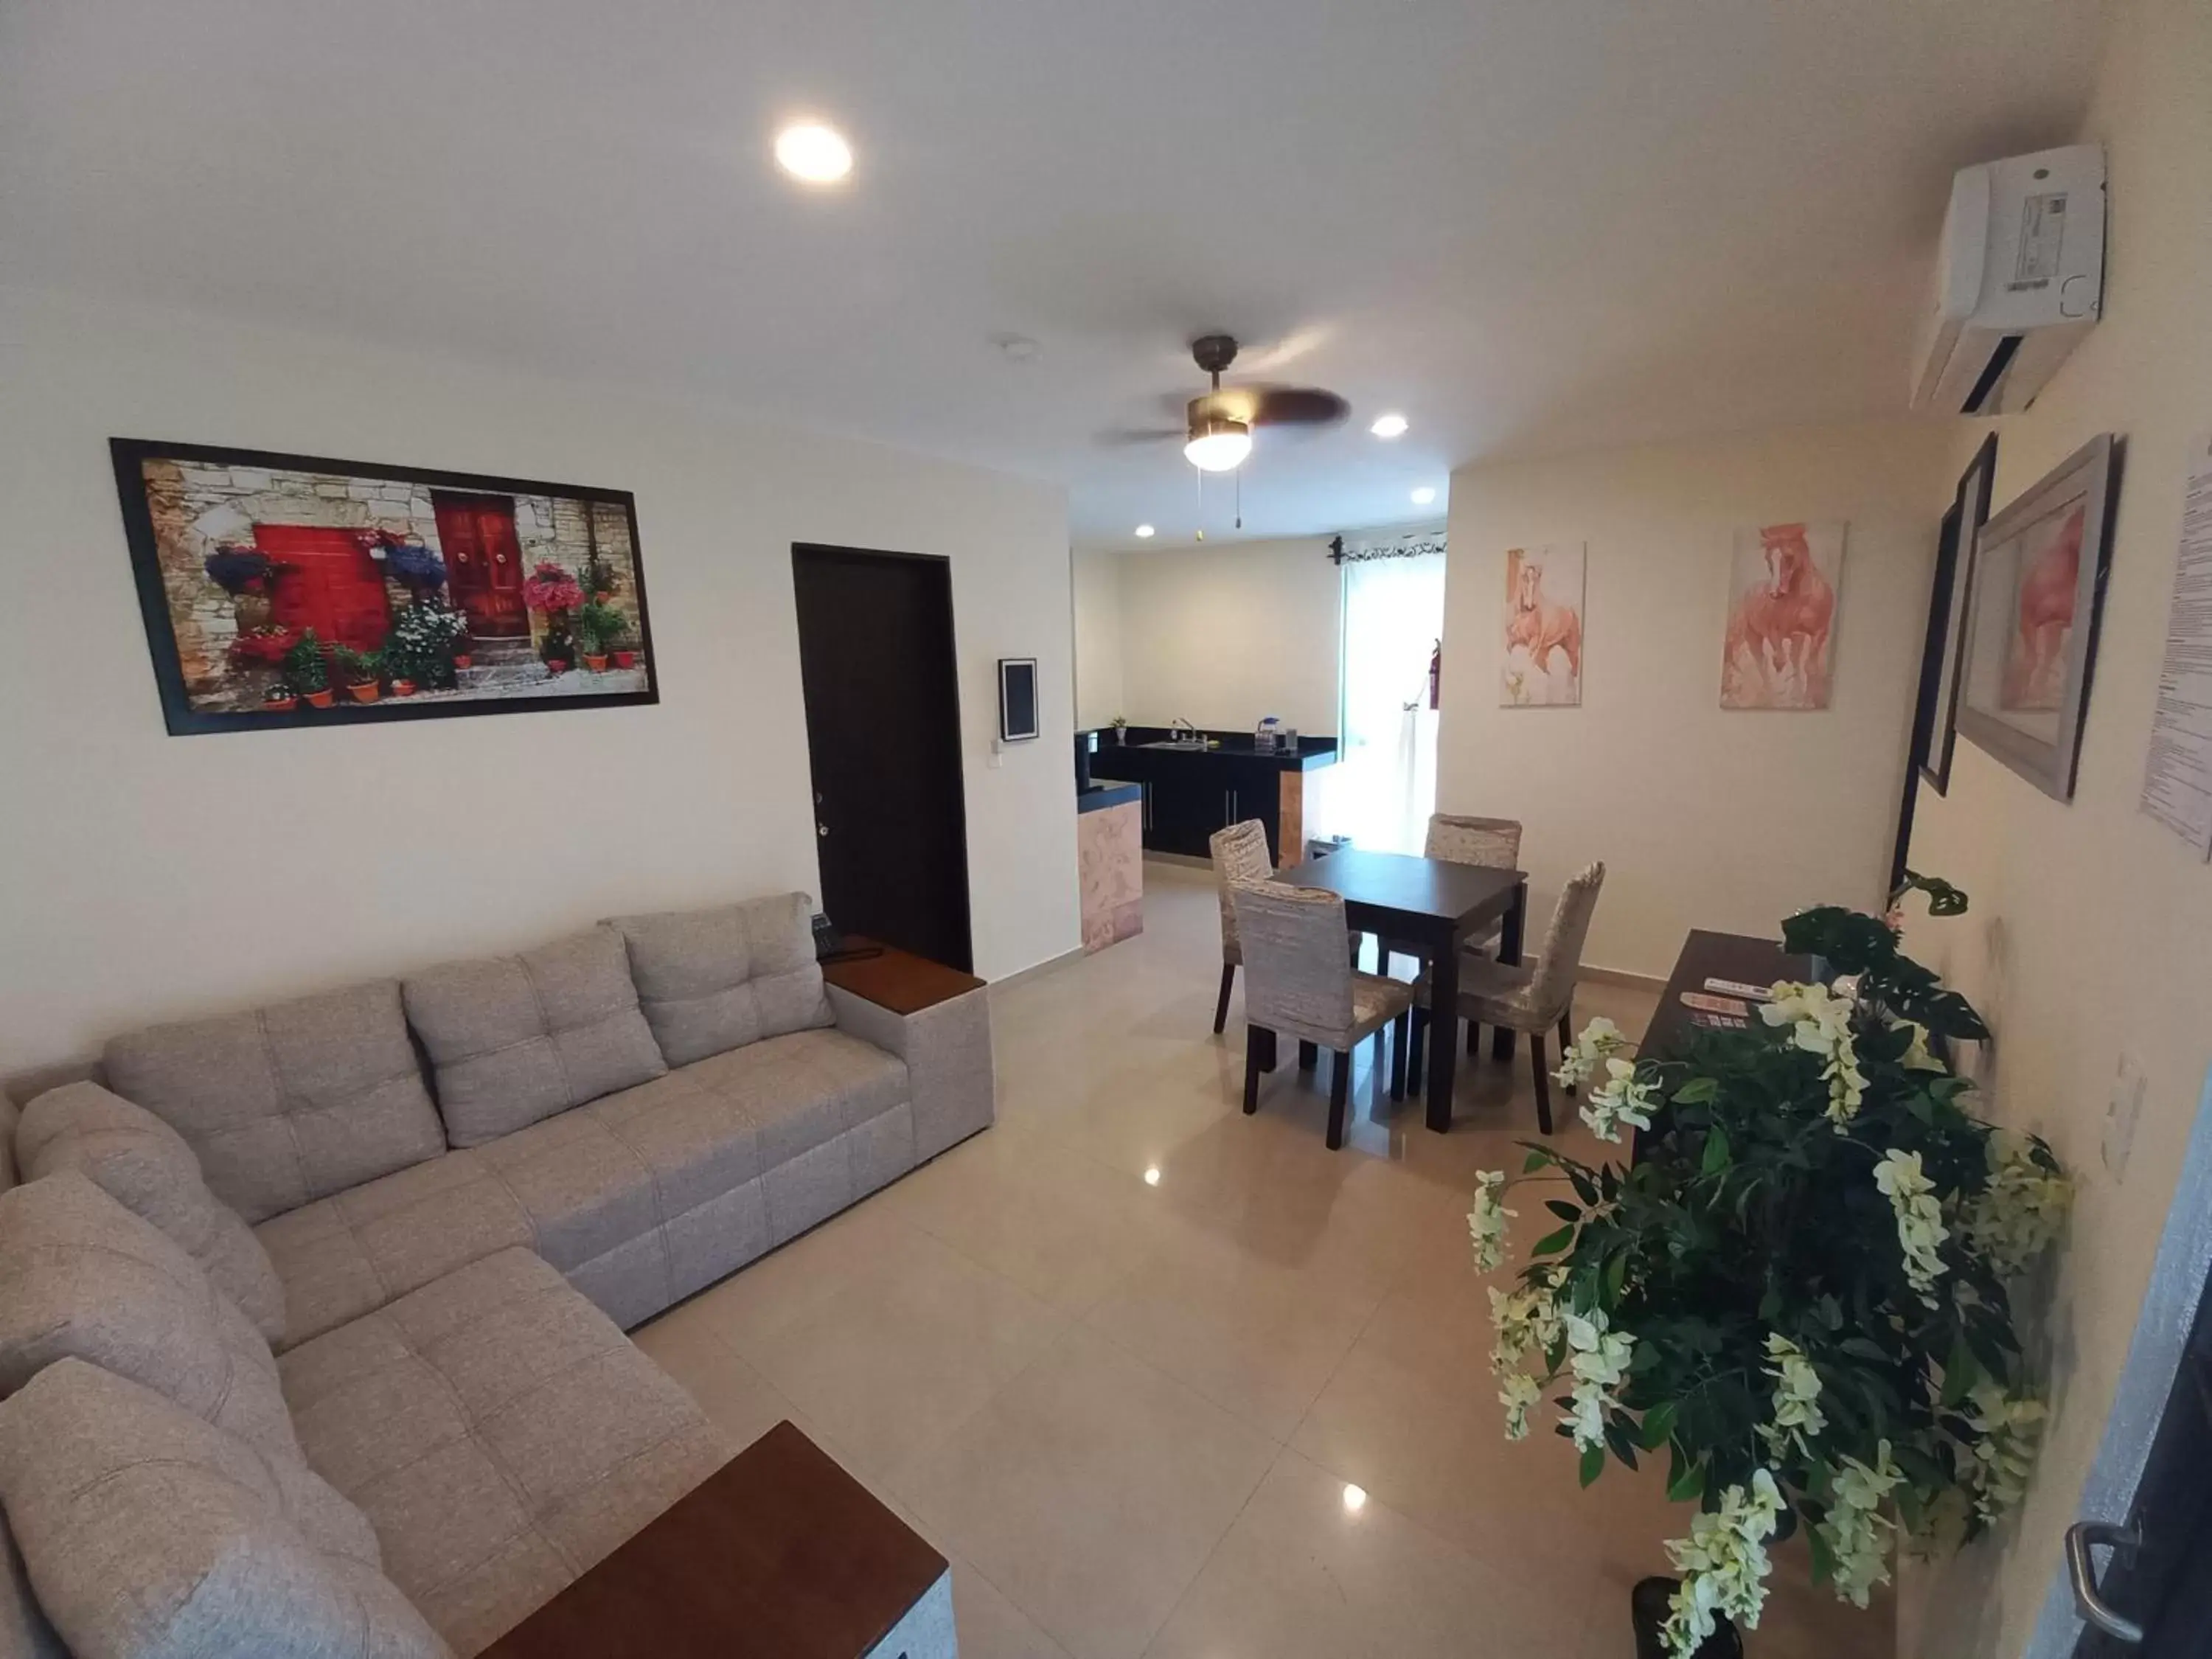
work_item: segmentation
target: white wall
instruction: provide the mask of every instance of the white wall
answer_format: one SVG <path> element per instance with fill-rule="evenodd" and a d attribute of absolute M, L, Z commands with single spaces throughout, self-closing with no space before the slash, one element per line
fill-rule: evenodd
<path fill-rule="evenodd" d="M 2056 803 L 1961 738 L 1948 799 L 1923 792 L 1912 849 L 1916 866 L 1945 873 L 1972 895 L 1967 918 L 1914 928 L 1910 945 L 1976 1000 L 1995 1032 L 1990 1103 L 2002 1119 L 2041 1131 L 2080 1184 L 2048 1321 L 2054 1413 L 2037 1477 L 2020 1522 L 1924 1587 L 1929 1626 L 1902 1650 L 1931 1658 L 2022 1653 L 2059 1565 L 2061 1541 L 2106 1418 L 2212 1052 L 2212 866 L 2138 808 L 2181 520 L 2187 446 L 2212 428 L 2212 318 L 2206 307 L 2212 236 L 2212 14 L 2202 0 L 2136 0 L 2118 9 L 2083 136 L 2107 145 L 2111 209 L 2105 318 L 2028 412 L 2001 423 L 1996 501 L 2007 502 L 2097 433 L 2126 439 L 2111 569 L 2075 799 Z M 2102 1118 L 2123 1054 L 2142 1066 L 2145 1094 L 2130 1159 L 2117 1180 L 2100 1163 Z M 2031 1654 L 2068 1651 L 2062 1601 Z"/>
<path fill-rule="evenodd" d="M 1103 726 L 1125 712 L 1119 556 L 1109 552 L 1078 550 L 1071 555 L 1076 728 L 1087 729 Z"/>
<path fill-rule="evenodd" d="M 1323 538 L 1106 555 L 1118 565 L 1122 710 L 1134 724 L 1158 726 L 1180 716 L 1208 729 L 1245 730 L 1272 713 L 1308 734 L 1335 735 L 1340 641 L 1340 583 Z"/>
<path fill-rule="evenodd" d="M 1899 421 L 1651 447 L 1463 469 L 1453 476 L 1438 769 L 1438 810 L 1521 818 L 1536 916 L 1545 916 L 1566 877 L 1593 859 L 1608 866 L 1587 957 L 1607 967 L 1663 975 L 1693 926 L 1771 935 L 1782 916 L 1811 902 L 1879 902 L 1887 875 L 1937 531 L 1954 476 L 1948 424 Z M 1833 703 L 1820 713 L 1723 711 L 1717 701 L 1732 537 L 1735 526 L 1796 519 L 1850 521 L 1833 656 Z M 1580 708 L 1499 708 L 1505 550 L 1514 546 L 1576 541 L 1588 544 L 1583 701 Z"/>
<path fill-rule="evenodd" d="M 1069 580 L 1064 494 L 1056 487 L 751 423 L 727 412 L 198 319 L 0 294 L 0 573 L 12 614 L 0 659 L 0 773 L 8 790 L 6 858 L 0 865 L 0 1075 L 86 1054 L 113 1030 L 537 941 L 611 913 L 817 885 L 788 549 L 802 540 L 950 555 L 954 565 L 976 968 L 995 977 L 1075 948 L 1079 939 L 1069 764 Z M 111 434 L 205 442 L 624 488 L 635 492 L 663 698 L 659 706 L 171 738 L 164 733 L 106 453 Z M 1012 747 L 994 765 L 996 657 L 1037 656 L 1046 742 Z"/>

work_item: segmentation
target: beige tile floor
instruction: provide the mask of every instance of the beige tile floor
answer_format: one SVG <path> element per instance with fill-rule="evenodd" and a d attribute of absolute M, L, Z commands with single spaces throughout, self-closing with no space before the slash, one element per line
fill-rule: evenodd
<path fill-rule="evenodd" d="M 1242 1116 L 1238 1005 L 1224 1039 L 1209 1031 L 1219 959 L 1214 902 L 1204 872 L 1150 862 L 1142 936 L 994 993 L 1000 1115 L 997 1127 L 636 1334 L 740 1443 L 791 1418 L 952 1560 L 963 1659 L 1414 1659 L 1431 1655 L 1631 1659 L 1627 1587 L 1665 1564 L 1659 1540 L 1687 1525 L 1648 1479 L 1613 1467 L 1587 1492 L 1577 1486 L 1571 1448 L 1547 1434 L 1506 1443 L 1487 1370 L 1487 1301 L 1469 1261 L 1464 1214 L 1476 1169 L 1519 1166 L 1512 1142 L 1535 1133 L 1527 1066 L 1462 1065 L 1453 1133 L 1429 1133 L 1414 1103 L 1392 1109 L 1365 1051 L 1355 1064 L 1354 1125 L 1340 1153 L 1322 1146 L 1327 1075 L 1284 1066 L 1267 1079 L 1257 1118 Z M 1757 1659 L 1872 1659 L 1893 1651 L 1889 1604 L 1860 1614 L 1807 1584 L 1802 1546 L 1778 1550 L 1778 1588 L 1749 1649 Z M 1650 993 L 1591 984 L 1580 1009 L 1638 1030 L 1654 1006 Z M 1600 1150 L 1567 1115 L 1559 1138 L 1586 1155 Z"/>

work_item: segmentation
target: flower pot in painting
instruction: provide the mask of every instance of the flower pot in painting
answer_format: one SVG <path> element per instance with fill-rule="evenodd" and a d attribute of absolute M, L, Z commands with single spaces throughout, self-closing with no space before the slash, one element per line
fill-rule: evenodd
<path fill-rule="evenodd" d="M 266 712 L 279 713 L 288 713 L 296 709 L 297 697 L 288 692 L 281 695 L 273 695 L 264 697 L 263 707 Z"/>
<path fill-rule="evenodd" d="M 305 701 L 313 708 L 327 708 L 332 706 L 334 700 L 334 692 L 326 687 L 319 690 L 308 691 L 304 694 Z"/>
<path fill-rule="evenodd" d="M 594 673 L 605 672 L 608 665 L 608 658 L 605 653 L 586 653 L 584 658 L 586 669 Z"/>
<path fill-rule="evenodd" d="M 349 684 L 347 689 L 349 696 L 357 703 L 371 703 L 379 700 L 380 688 L 375 682 Z"/>
<path fill-rule="evenodd" d="M 266 592 L 258 587 L 238 593 L 233 599 L 234 612 L 241 633 L 269 627 L 273 613 L 273 600 Z"/>
<path fill-rule="evenodd" d="M 408 678 L 395 678 L 392 684 L 392 692 L 397 697 L 405 697 L 414 696 L 417 689 L 415 681 Z"/>
<path fill-rule="evenodd" d="M 613 654 L 614 664 L 617 669 L 627 670 L 634 668 L 636 659 L 636 653 L 633 650 L 617 650 Z"/>
<path fill-rule="evenodd" d="M 460 652 L 453 654 L 451 659 L 453 666 L 457 671 L 468 669 L 472 664 L 472 653 L 466 652 Z"/>

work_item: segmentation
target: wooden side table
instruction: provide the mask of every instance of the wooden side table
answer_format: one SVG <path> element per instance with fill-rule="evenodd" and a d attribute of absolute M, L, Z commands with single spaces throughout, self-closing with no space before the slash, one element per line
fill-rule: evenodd
<path fill-rule="evenodd" d="M 483 1659 L 955 1659 L 957 1648 L 947 1561 L 788 1421 L 780 1423 L 483 1653 Z"/>
<path fill-rule="evenodd" d="M 864 936 L 854 935 L 846 938 L 848 950 L 868 952 L 825 960 L 822 964 L 824 981 L 904 1017 L 985 986 L 981 978 Z"/>

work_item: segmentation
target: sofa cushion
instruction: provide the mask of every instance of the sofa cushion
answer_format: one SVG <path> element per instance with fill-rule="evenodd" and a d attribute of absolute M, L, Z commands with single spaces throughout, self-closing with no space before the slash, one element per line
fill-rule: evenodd
<path fill-rule="evenodd" d="M 640 1008 L 621 937 L 608 927 L 599 927 L 520 955 L 446 964 L 410 977 L 404 987 L 407 1014 L 431 1056 L 447 1138 L 456 1148 L 479 1146 L 559 1112 L 659 1075 L 667 1068 Z"/>
<path fill-rule="evenodd" d="M 178 1245 L 76 1172 L 64 1171 L 0 1194 L 0 1396 L 20 1389 L 45 1367 L 65 1358 L 80 1358 L 146 1386 L 276 1458 L 298 1458 L 298 1451 L 269 1348 L 255 1328 Z"/>
<path fill-rule="evenodd" d="M 546 1263 L 526 1249 L 508 1249 L 475 1263 L 288 1352 L 279 1363 L 309 1462 L 368 1514 L 382 1543 L 386 1571 L 463 1655 L 480 1649 L 622 1542 L 728 1458 L 731 1449 L 684 1393 Z"/>
<path fill-rule="evenodd" d="M 210 1655 L 313 1656 L 321 1659 L 426 1659 L 449 1650 L 380 1568 L 374 1534 L 357 1516 L 350 1528 L 331 1523 L 350 1507 L 303 1468 L 299 1479 L 320 1489 L 327 1504 L 311 1513 L 252 1449 L 135 1382 L 72 1359 L 49 1367 L 0 1407 L 0 1493 L 42 1608 L 75 1652 L 125 1659 L 197 1659 Z"/>
<path fill-rule="evenodd" d="M 0 1655 L 10 1659 L 70 1659 L 39 1605 L 21 1555 L 3 1516 L 0 1514 Z"/>
<path fill-rule="evenodd" d="M 212 1193 L 252 1223 L 436 1155 L 445 1148 L 444 1133 L 423 1084 L 402 1012 L 398 984 L 386 979 L 228 1017 L 161 1026 L 118 1037 L 106 1045 L 104 1061 L 113 1091 L 165 1119 L 191 1146 Z"/>
<path fill-rule="evenodd" d="M 887 1111 L 908 1097 L 908 1068 L 896 1055 L 834 1029 L 794 1032 L 714 1056 L 683 1069 L 683 1078 L 740 1105 L 756 1127 L 763 1166 L 781 1164 Z"/>
<path fill-rule="evenodd" d="M 79 1172 L 185 1249 L 272 1344 L 283 1336 L 284 1312 L 282 1285 L 268 1256 L 238 1213 L 215 1198 L 204 1182 L 197 1158 L 181 1137 L 159 1118 L 94 1083 L 85 1080 L 45 1092 L 26 1108 L 15 1137 L 26 1180 L 69 1170 Z"/>
<path fill-rule="evenodd" d="M 722 907 L 618 917 L 611 923 L 624 938 L 642 1009 L 670 1066 L 684 1065 L 766 1037 L 829 1024 L 832 1021 L 811 931 L 811 898 L 793 892 Z"/>

